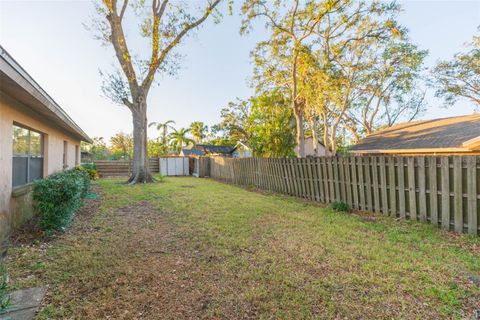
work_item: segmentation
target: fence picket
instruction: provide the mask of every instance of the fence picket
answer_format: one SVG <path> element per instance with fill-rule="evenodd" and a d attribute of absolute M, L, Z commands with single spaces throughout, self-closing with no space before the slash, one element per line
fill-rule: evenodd
<path fill-rule="evenodd" d="M 396 180 L 395 159 L 397 158 L 393 157 L 388 158 L 389 169 L 389 182 L 388 180 L 389 188 L 389 197 L 390 195 L 389 204 L 390 209 L 389 213 L 392 217 L 396 217 L 397 215 L 397 195 L 396 188 L 397 184 Z"/>
<path fill-rule="evenodd" d="M 380 204 L 380 196 L 379 191 L 378 176 L 377 157 L 373 157 L 372 160 L 372 173 L 373 187 L 374 207 L 374 212 L 379 213 L 381 209 Z"/>
<path fill-rule="evenodd" d="M 448 230 L 450 227 L 450 197 L 449 174 L 449 158 L 445 156 L 441 158 L 441 176 L 442 208 L 442 227 Z"/>
<path fill-rule="evenodd" d="M 365 211 L 367 210 L 366 206 L 365 189 L 364 169 L 364 165 L 363 162 L 364 158 L 359 156 L 358 161 L 358 172 L 359 180 L 360 200 L 360 209 Z"/>
<path fill-rule="evenodd" d="M 433 156 L 428 159 L 429 165 L 429 189 L 430 211 L 430 222 L 436 226 L 438 226 L 438 206 L 437 183 L 437 157 Z"/>
<path fill-rule="evenodd" d="M 381 156 L 379 160 L 380 160 L 380 186 L 381 192 L 382 210 L 383 214 L 388 215 L 388 194 L 386 172 L 386 166 L 385 157 Z"/>
<path fill-rule="evenodd" d="M 426 191 L 426 187 L 425 164 L 425 158 L 423 157 L 417 157 L 418 172 L 418 176 L 419 198 L 419 214 L 420 220 L 424 222 L 427 221 L 427 210 Z"/>
<path fill-rule="evenodd" d="M 468 191 L 467 196 L 468 224 L 468 233 L 476 236 L 478 231 L 477 210 L 477 157 L 469 157 L 467 163 L 467 189 Z"/>
<path fill-rule="evenodd" d="M 454 156 L 453 162 L 454 168 L 453 167 L 454 189 L 454 230 L 457 232 L 463 232 L 463 204 L 462 181 L 462 156 Z"/>
<path fill-rule="evenodd" d="M 356 157 L 352 157 L 350 160 L 351 174 L 352 180 L 353 200 L 353 208 L 358 209 L 360 209 L 359 204 L 358 192 L 357 175 L 357 170 Z"/>
<path fill-rule="evenodd" d="M 325 195 L 325 203 L 329 203 L 330 201 L 329 180 L 328 182 L 327 158 L 321 158 L 322 172 L 323 180 Z"/>
<path fill-rule="evenodd" d="M 405 183 L 404 164 L 404 160 L 401 156 L 400 158 L 399 156 L 397 166 L 398 180 L 398 184 L 399 206 L 399 216 L 404 219 L 406 218 L 406 209 L 405 188 Z"/>
<path fill-rule="evenodd" d="M 320 201 L 322 202 L 326 202 L 325 197 L 324 186 L 323 182 L 324 180 L 322 167 L 321 162 L 322 158 L 316 158 L 316 162 L 318 178 L 318 184 L 320 195 Z"/>
<path fill-rule="evenodd" d="M 345 180 L 346 194 L 347 200 L 346 200 L 350 207 L 353 207 L 352 194 L 351 182 L 350 165 L 350 159 L 351 158 L 348 157 L 344 158 L 344 164 L 343 162 L 345 175 Z"/>
<path fill-rule="evenodd" d="M 417 212 L 416 195 L 415 174 L 415 168 L 414 164 L 415 158 L 411 157 L 410 156 L 407 160 L 407 168 L 408 182 L 409 204 L 409 211 L 410 219 L 416 221 L 417 219 Z"/>
<path fill-rule="evenodd" d="M 365 174 L 364 172 L 365 178 L 366 192 L 367 210 L 373 212 L 373 206 L 372 191 L 371 170 L 370 166 L 371 162 L 371 158 L 366 156 L 365 161 Z"/>

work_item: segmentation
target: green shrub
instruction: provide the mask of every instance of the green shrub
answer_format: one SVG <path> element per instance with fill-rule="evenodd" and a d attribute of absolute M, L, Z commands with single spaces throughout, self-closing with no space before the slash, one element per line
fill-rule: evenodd
<path fill-rule="evenodd" d="M 331 206 L 334 211 L 341 212 L 350 212 L 351 210 L 350 206 L 346 203 L 341 201 L 334 201 Z"/>
<path fill-rule="evenodd" d="M 95 163 L 84 163 L 79 166 L 76 167 L 77 170 L 81 170 L 86 171 L 89 175 L 91 180 L 94 180 L 98 178 L 98 174 L 97 169 Z"/>
<path fill-rule="evenodd" d="M 40 227 L 45 231 L 50 232 L 56 230 L 65 230 L 71 224 L 74 214 L 80 207 L 90 187 L 90 178 L 88 173 L 84 170 L 80 170 L 74 169 L 50 175 L 45 179 L 35 181 L 33 185 L 33 197 L 35 204 L 34 208 L 40 219 Z"/>
<path fill-rule="evenodd" d="M 11 298 L 9 293 L 8 276 L 7 270 L 5 266 L 1 261 L 0 264 L 0 311 L 2 311 L 6 309 L 11 306 Z"/>

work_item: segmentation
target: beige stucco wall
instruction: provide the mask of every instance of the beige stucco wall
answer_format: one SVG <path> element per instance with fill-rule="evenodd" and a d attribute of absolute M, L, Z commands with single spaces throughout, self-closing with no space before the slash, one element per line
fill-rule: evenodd
<path fill-rule="evenodd" d="M 12 198 L 12 178 L 13 124 L 15 122 L 40 132 L 44 134 L 44 176 L 63 170 L 63 155 L 64 141 L 68 142 L 67 160 L 68 168 L 73 168 L 75 164 L 76 145 L 80 146 L 80 140 L 69 135 L 53 123 L 47 121 L 13 98 L 0 93 L 0 241 L 5 238 L 13 225 L 18 226 L 24 219 L 23 212 L 28 216 L 31 214 L 25 208 L 26 195 Z"/>
<path fill-rule="evenodd" d="M 305 147 L 305 156 L 325 156 L 326 152 L 325 148 L 322 144 L 318 143 L 317 146 L 317 154 L 315 154 L 313 144 L 313 140 L 311 137 L 307 137 L 309 138 L 306 138 L 304 143 Z M 297 145 L 294 150 L 294 151 L 298 156 L 299 152 L 299 148 Z"/>

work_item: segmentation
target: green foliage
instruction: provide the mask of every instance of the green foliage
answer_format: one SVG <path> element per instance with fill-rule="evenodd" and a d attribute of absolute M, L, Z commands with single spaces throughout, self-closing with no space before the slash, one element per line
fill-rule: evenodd
<path fill-rule="evenodd" d="M 90 180 L 94 180 L 98 178 L 98 174 L 97 169 L 95 163 L 84 163 L 77 167 L 76 166 L 76 170 L 79 170 L 87 172 L 89 176 Z"/>
<path fill-rule="evenodd" d="M 160 140 L 161 138 L 161 143 L 163 144 L 165 153 L 166 154 L 168 150 L 166 148 L 168 143 L 167 138 L 168 140 L 168 131 L 170 130 L 175 131 L 175 128 L 170 124 L 174 124 L 176 123 L 172 120 L 168 120 L 168 121 L 161 123 L 163 122 L 152 122 L 147 126 L 151 127 L 154 126 L 159 132 L 160 130 L 161 135 Z"/>
<path fill-rule="evenodd" d="M 222 143 L 212 143 L 215 144 L 235 145 L 239 141 L 249 141 L 250 136 L 247 130 L 247 120 L 251 112 L 251 104 L 247 101 L 238 99 L 234 102 L 229 102 L 227 106 L 221 109 L 221 122 L 217 125 L 212 127 L 212 133 L 214 134 L 223 133 L 218 137 L 213 138 L 210 140 L 215 140 Z"/>
<path fill-rule="evenodd" d="M 351 211 L 350 205 L 342 201 L 336 201 L 332 203 L 331 206 L 334 211 L 341 212 L 345 212 L 347 213 Z"/>
<path fill-rule="evenodd" d="M 436 80 L 435 85 L 437 89 L 435 93 L 436 97 L 444 98 L 446 105 L 452 105 L 460 98 L 464 98 L 474 103 L 480 109 L 480 34 L 474 37 L 468 52 L 464 53 L 457 53 L 451 61 L 442 61 L 437 64 L 433 71 Z"/>
<path fill-rule="evenodd" d="M 253 151 L 256 156 L 267 157 L 277 157 L 294 156 L 294 151 L 295 141 L 294 132 L 295 128 L 294 124 L 292 110 L 289 106 L 289 102 L 280 91 L 274 90 L 250 99 L 251 108 L 251 112 L 246 122 L 246 130 L 250 138 L 248 142 Z"/>
<path fill-rule="evenodd" d="M 42 180 L 38 180 L 33 183 L 33 198 L 35 202 L 34 208 L 40 218 L 40 226 L 44 231 L 49 232 L 56 230 L 61 232 L 70 226 L 75 213 L 80 207 L 88 191 L 90 184 L 90 178 L 87 169 L 80 167 L 74 169 L 53 174 Z"/>
<path fill-rule="evenodd" d="M 147 153 L 148 157 L 160 157 L 166 155 L 168 152 L 168 146 L 162 143 L 160 139 L 160 138 L 156 139 L 148 139 L 147 142 Z"/>
<path fill-rule="evenodd" d="M 8 273 L 6 267 L 3 263 L 0 263 L 0 311 L 2 311 L 6 309 L 11 306 L 11 298 L 9 292 L 8 277 Z"/>
<path fill-rule="evenodd" d="M 193 137 L 196 143 L 200 143 L 207 137 L 208 131 L 208 126 L 206 126 L 203 122 L 199 121 L 191 122 L 190 129 Z"/>
<path fill-rule="evenodd" d="M 178 130 L 176 130 L 170 134 L 170 141 L 171 145 L 174 149 L 176 152 L 180 152 L 182 148 L 189 146 L 194 144 L 194 142 L 191 138 L 187 137 L 191 130 L 189 129 L 182 128 Z"/>
<path fill-rule="evenodd" d="M 110 138 L 111 149 L 112 153 L 112 157 L 115 159 L 123 159 L 127 158 L 128 159 L 132 158 L 133 154 L 133 138 L 132 134 L 127 134 L 120 132 Z"/>

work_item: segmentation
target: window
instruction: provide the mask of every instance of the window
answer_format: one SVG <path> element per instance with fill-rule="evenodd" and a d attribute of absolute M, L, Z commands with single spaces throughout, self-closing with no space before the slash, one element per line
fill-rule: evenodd
<path fill-rule="evenodd" d="M 13 159 L 12 182 L 13 187 L 21 186 L 29 183 L 34 180 L 43 178 L 43 135 L 40 133 L 14 124 L 13 129 Z"/>
<path fill-rule="evenodd" d="M 79 147 L 77 144 L 75 147 L 75 165 L 79 165 L 80 163 L 80 152 Z"/>
<path fill-rule="evenodd" d="M 66 141 L 64 141 L 63 148 L 63 169 L 69 168 L 68 167 L 68 142 Z"/>

